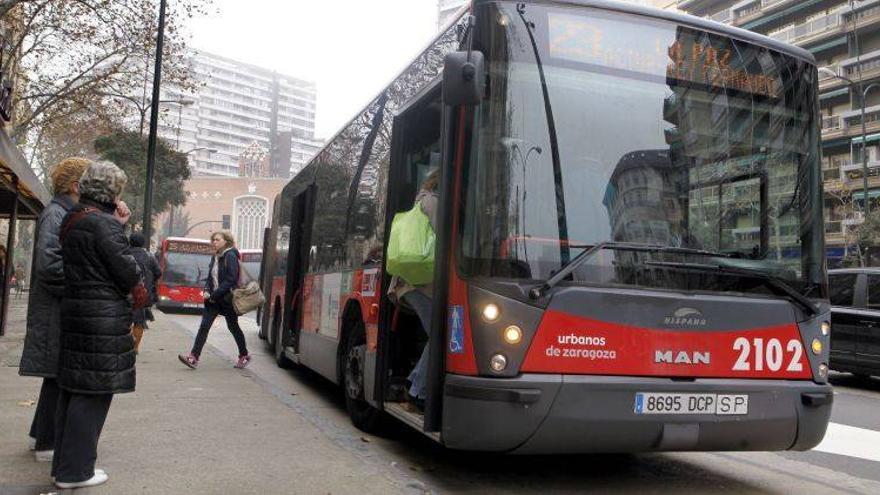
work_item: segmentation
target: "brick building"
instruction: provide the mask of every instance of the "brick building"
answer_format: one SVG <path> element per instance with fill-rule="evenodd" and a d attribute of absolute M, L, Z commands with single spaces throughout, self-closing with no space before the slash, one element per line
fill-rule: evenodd
<path fill-rule="evenodd" d="M 187 196 L 187 204 L 175 209 L 173 216 L 173 230 L 169 230 L 169 212 L 163 213 L 158 220 L 157 234 L 160 239 L 173 235 L 200 238 L 208 238 L 212 233 L 225 227 L 232 231 L 240 248 L 248 249 L 261 248 L 264 227 L 268 225 L 271 218 L 274 198 L 282 189 L 289 179 L 244 177 L 231 177 L 203 176 L 192 178 L 186 182 L 185 189 Z"/>

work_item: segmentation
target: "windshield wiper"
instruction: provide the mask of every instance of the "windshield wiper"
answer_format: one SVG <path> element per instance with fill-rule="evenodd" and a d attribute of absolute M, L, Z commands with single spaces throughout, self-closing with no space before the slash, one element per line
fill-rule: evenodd
<path fill-rule="evenodd" d="M 670 253 L 730 258 L 730 254 L 699 249 L 659 245 L 607 241 L 596 244 L 582 252 L 568 263 L 564 264 L 553 276 L 543 283 L 532 288 L 529 292 L 530 299 L 538 299 L 546 292 L 568 276 L 588 259 L 603 249 L 659 253 Z"/>
<path fill-rule="evenodd" d="M 768 287 L 778 292 L 781 292 L 804 309 L 811 315 L 815 315 L 819 314 L 819 310 L 813 302 L 790 285 L 778 277 L 762 271 L 737 267 L 733 267 L 716 264 L 706 264 L 678 262 L 647 261 L 646 265 L 666 267 L 686 270 L 719 272 L 729 274 L 755 278 L 760 280 Z"/>
<path fill-rule="evenodd" d="M 535 24 L 525 18 L 526 3 L 517 3 L 516 10 L 525 27 L 530 40 L 540 80 L 545 114 L 547 122 L 553 171 L 557 220 L 557 224 L 560 239 L 568 239 L 568 233 L 561 162 L 555 121 L 543 64 L 533 31 Z M 570 251 L 568 244 L 560 243 L 560 260 L 564 264 L 569 263 Z"/>

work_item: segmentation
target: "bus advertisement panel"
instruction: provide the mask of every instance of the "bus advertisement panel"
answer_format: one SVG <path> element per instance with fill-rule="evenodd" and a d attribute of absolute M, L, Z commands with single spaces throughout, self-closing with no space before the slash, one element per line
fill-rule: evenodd
<path fill-rule="evenodd" d="M 455 449 L 526 453 L 621 452 L 681 450 L 808 450 L 825 435 L 833 397 L 827 378 L 830 317 L 825 274 L 816 69 L 812 54 L 768 38 L 681 14 L 603 1 L 517 2 L 476 0 L 294 178 L 277 198 L 264 248 L 267 296 L 262 331 L 281 366 L 295 361 L 342 385 L 352 422 L 366 431 L 376 426 L 381 410 Z M 438 194 L 434 282 L 414 289 L 385 273 L 385 247 L 394 215 L 411 209 L 420 189 Z M 466 85 L 485 80 L 485 86 L 469 93 Z"/>
<path fill-rule="evenodd" d="M 202 295 L 207 282 L 209 264 L 213 253 L 213 249 L 209 241 L 200 239 L 182 238 L 167 238 L 161 244 L 159 256 L 159 260 L 162 271 L 162 276 L 157 282 L 157 287 L 159 298 L 157 308 L 164 310 L 202 310 L 204 299 Z"/>

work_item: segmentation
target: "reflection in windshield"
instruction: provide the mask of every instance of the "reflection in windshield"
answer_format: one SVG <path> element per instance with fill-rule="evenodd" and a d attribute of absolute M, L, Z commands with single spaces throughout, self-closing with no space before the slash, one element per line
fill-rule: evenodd
<path fill-rule="evenodd" d="M 162 278 L 166 285 L 170 286 L 203 287 L 207 285 L 208 267 L 212 256 L 204 254 L 181 253 L 175 252 L 167 252 L 165 256 L 165 267 Z"/>
<path fill-rule="evenodd" d="M 485 5 L 492 23 L 481 27 L 480 38 L 489 63 L 489 92 L 477 113 L 464 201 L 471 214 L 463 215 L 461 261 L 465 274 L 545 280 L 564 263 L 564 248 L 570 248 L 572 258 L 588 246 L 610 241 L 690 248 L 717 252 L 805 285 L 822 259 L 814 236 L 821 236 L 812 195 L 818 186 L 816 173 L 817 145 L 813 88 L 814 68 L 807 63 L 779 53 L 726 38 L 659 21 L 602 12 L 530 5 L 518 11 L 512 3 Z M 593 282 L 655 285 L 658 269 L 645 267 L 646 260 L 691 261 L 687 255 L 604 251 L 574 273 L 575 277 Z M 541 83 L 545 80 L 558 140 L 554 143 Z M 692 286 L 696 276 L 678 273 L 673 287 Z M 559 144 L 559 172 L 554 175 L 553 144 Z M 559 198 L 564 196 L 564 222 L 558 221 Z M 533 34 L 540 56 L 536 57 L 529 34 Z"/>

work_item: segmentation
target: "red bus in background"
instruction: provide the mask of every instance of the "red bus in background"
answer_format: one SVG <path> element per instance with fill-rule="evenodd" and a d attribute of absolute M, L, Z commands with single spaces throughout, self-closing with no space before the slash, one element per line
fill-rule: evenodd
<path fill-rule="evenodd" d="M 213 250 L 209 241 L 201 239 L 169 237 L 162 242 L 158 258 L 163 273 L 157 285 L 159 300 L 157 304 L 157 308 L 164 311 L 173 310 L 201 310 L 204 299 L 202 295 L 209 274 L 208 269 Z"/>

